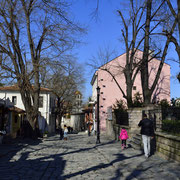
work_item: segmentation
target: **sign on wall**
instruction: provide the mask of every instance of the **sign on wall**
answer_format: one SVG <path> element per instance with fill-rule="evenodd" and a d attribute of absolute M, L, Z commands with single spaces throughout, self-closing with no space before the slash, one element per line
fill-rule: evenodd
<path fill-rule="evenodd" d="M 112 106 L 109 106 L 107 109 L 107 118 L 108 120 L 112 120 Z"/>

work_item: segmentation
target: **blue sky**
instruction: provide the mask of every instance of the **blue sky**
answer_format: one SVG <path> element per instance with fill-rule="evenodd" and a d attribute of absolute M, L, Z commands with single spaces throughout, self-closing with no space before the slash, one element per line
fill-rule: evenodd
<path fill-rule="evenodd" d="M 85 35 L 80 38 L 85 42 L 74 51 L 77 55 L 78 61 L 84 65 L 86 73 L 85 75 L 86 79 L 85 89 L 83 93 L 86 100 L 92 93 L 92 88 L 90 84 L 91 79 L 93 75 L 94 71 L 88 68 L 85 63 L 89 61 L 93 55 L 96 55 L 99 48 L 103 48 L 107 46 L 113 49 L 116 49 L 117 55 L 120 55 L 125 52 L 124 46 L 122 44 L 119 39 L 121 38 L 121 31 L 122 25 L 121 27 L 120 19 L 117 15 L 116 10 L 121 6 L 123 1 L 119 0 L 106 0 L 100 1 L 98 15 L 99 18 L 97 22 L 92 18 L 91 14 L 96 7 L 97 0 L 74 0 L 74 3 L 72 7 L 72 11 L 75 18 L 81 24 L 86 26 L 88 30 L 86 35 Z M 171 65 L 171 98 L 180 97 L 180 85 L 175 77 L 180 70 L 180 66 L 176 63 L 172 61 L 167 61 L 167 63 Z M 171 46 L 171 49 L 169 49 L 168 59 L 179 59 L 176 53 L 174 50 L 174 46 Z"/>

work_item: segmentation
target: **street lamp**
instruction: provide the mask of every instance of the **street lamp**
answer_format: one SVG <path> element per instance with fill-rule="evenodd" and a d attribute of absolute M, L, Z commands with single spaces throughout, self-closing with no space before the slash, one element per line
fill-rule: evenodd
<path fill-rule="evenodd" d="M 99 144 L 100 142 L 100 125 L 99 112 L 99 101 L 100 91 L 100 87 L 99 86 L 95 89 L 97 89 L 97 137 L 96 144 Z"/>

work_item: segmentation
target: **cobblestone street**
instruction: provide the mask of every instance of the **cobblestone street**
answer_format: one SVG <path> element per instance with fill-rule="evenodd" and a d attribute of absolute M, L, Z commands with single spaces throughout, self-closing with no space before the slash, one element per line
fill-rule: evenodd
<path fill-rule="evenodd" d="M 13 180 L 18 179 L 60 179 L 75 179 L 79 180 L 84 179 L 97 180 L 108 179 L 113 180 L 117 179 L 124 180 L 146 179 L 159 180 L 176 180 L 180 179 L 180 165 L 172 161 L 167 161 L 155 155 L 151 156 L 149 159 L 145 159 L 141 151 L 130 148 L 123 150 L 120 149 L 120 142 L 110 140 L 101 135 L 101 144 L 97 145 L 95 144 L 96 140 L 95 136 L 88 137 L 86 133 L 81 133 L 77 134 L 70 134 L 67 141 L 59 140 L 59 135 L 52 136 L 45 139 L 32 142 L 34 141 L 29 140 L 25 143 L 21 142 L 8 145 L 4 144 L 0 146 L 0 180 L 11 179 Z"/>

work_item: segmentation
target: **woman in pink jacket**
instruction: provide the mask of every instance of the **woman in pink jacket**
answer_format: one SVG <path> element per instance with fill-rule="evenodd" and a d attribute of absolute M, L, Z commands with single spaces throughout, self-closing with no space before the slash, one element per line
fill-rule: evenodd
<path fill-rule="evenodd" d="M 122 128 L 120 133 L 119 138 L 121 141 L 122 142 L 121 147 L 122 149 L 126 148 L 126 141 L 128 138 L 128 134 L 126 130 L 127 129 Z"/>

